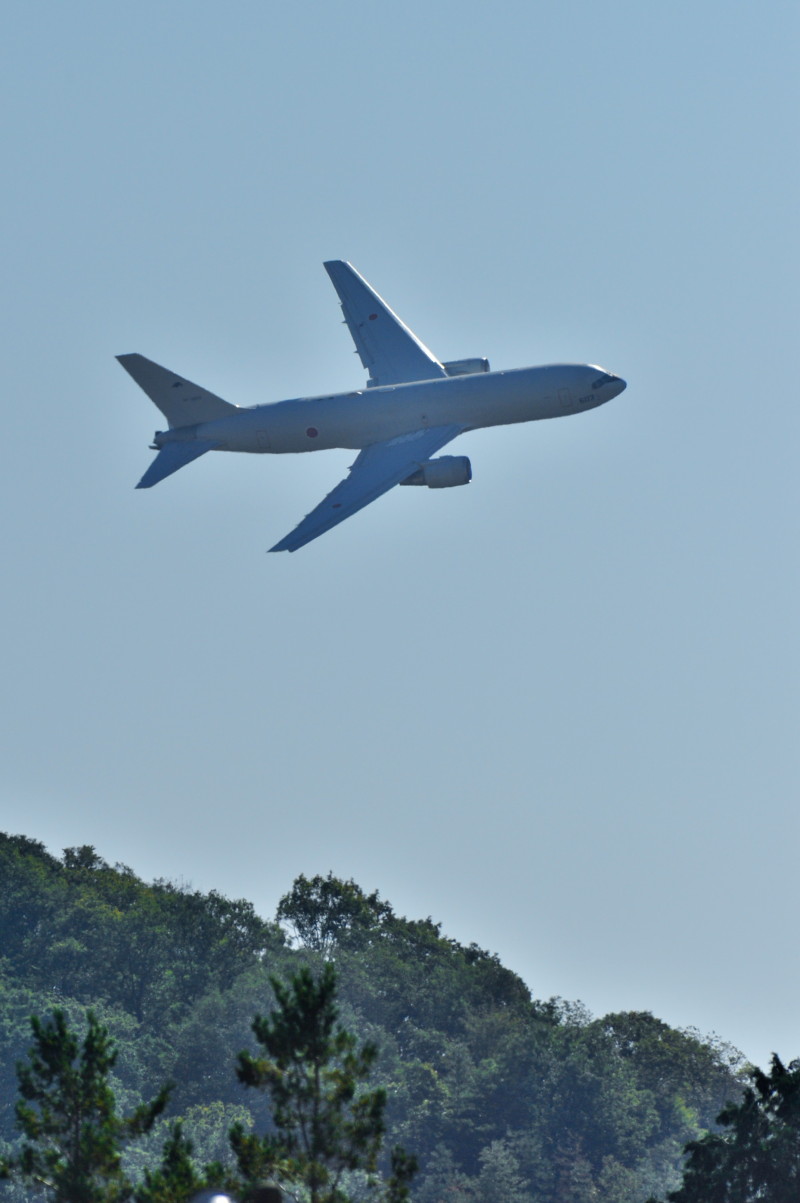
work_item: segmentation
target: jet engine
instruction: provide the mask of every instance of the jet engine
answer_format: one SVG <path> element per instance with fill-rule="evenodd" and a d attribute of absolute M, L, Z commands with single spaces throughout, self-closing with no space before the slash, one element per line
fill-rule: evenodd
<path fill-rule="evenodd" d="M 448 376 L 459 376 L 489 372 L 490 370 L 489 360 L 486 358 L 474 357 L 455 361 L 443 362 L 443 366 Z"/>
<path fill-rule="evenodd" d="M 464 456 L 442 456 L 431 460 L 423 464 L 421 468 L 400 483 L 404 485 L 426 486 L 430 488 L 444 488 L 464 485 L 470 482 L 473 475 L 469 458 Z"/>

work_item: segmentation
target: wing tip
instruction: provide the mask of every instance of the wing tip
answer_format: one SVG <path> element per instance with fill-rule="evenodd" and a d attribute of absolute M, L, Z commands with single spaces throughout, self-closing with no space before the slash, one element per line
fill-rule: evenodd
<path fill-rule="evenodd" d="M 341 282 L 349 277 L 350 278 L 362 279 L 357 271 L 349 261 L 342 259 L 333 259 L 322 262 L 324 267 L 332 282 L 337 288 L 337 279 Z"/>

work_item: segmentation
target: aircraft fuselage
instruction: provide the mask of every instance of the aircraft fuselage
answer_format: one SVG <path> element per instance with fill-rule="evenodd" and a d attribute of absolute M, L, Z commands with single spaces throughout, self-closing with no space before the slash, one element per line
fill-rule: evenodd
<path fill-rule="evenodd" d="M 325 396 L 287 400 L 243 409 L 223 418 L 190 426 L 181 426 L 155 435 L 155 446 L 196 439 L 213 442 L 218 450 L 259 453 L 292 453 L 337 448 L 358 449 L 430 427 L 458 424 L 470 429 L 547 419 L 583 412 L 609 401 L 625 389 L 625 382 L 593 364 L 556 364 L 383 386 Z"/>

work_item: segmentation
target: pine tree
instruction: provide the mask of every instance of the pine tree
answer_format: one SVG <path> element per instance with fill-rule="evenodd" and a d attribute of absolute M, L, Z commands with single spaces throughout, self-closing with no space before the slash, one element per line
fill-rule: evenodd
<path fill-rule="evenodd" d="M 800 1058 L 785 1066 L 777 1055 L 773 1055 L 769 1075 L 755 1067 L 751 1074 L 753 1085 L 747 1088 L 740 1103 L 727 1105 L 717 1119 L 726 1131 L 710 1133 L 685 1147 L 688 1155 L 682 1187 L 666 1196 L 671 1203 L 759 1203 L 762 1199 L 774 1203 L 796 1203 L 800 1195 Z"/>
<path fill-rule="evenodd" d="M 28 1054 L 28 1062 L 17 1065 L 20 1099 L 16 1106 L 16 1119 L 25 1139 L 19 1156 L 3 1163 L 3 1175 L 27 1182 L 54 1203 L 117 1203 L 130 1197 L 131 1188 L 121 1168 L 122 1147 L 130 1140 L 148 1131 L 166 1104 L 170 1089 L 166 1086 L 151 1103 L 143 1105 L 127 1118 L 118 1117 L 109 1077 L 117 1056 L 108 1032 L 90 1011 L 87 1015 L 87 1029 L 82 1044 L 68 1026 L 65 1012 L 57 1008 L 46 1022 L 31 1018 L 34 1043 Z"/>
<path fill-rule="evenodd" d="M 162 1163 L 156 1171 L 144 1170 L 144 1184 L 135 1191 L 135 1203 L 184 1203 L 196 1193 L 204 1183 L 197 1175 L 191 1159 L 193 1145 L 185 1136 L 180 1123 L 176 1122 L 172 1127 L 163 1149 Z"/>
<path fill-rule="evenodd" d="M 348 1172 L 363 1171 L 372 1189 L 379 1189 L 378 1160 L 385 1132 L 386 1091 L 364 1089 L 377 1057 L 377 1047 L 367 1042 L 358 1049 L 355 1037 L 338 1025 L 335 970 L 328 963 L 317 981 L 307 968 L 293 978 L 288 988 L 274 978 L 272 982 L 278 1006 L 267 1019 L 257 1015 L 252 1029 L 265 1054 L 262 1058 L 240 1053 L 237 1075 L 245 1085 L 267 1090 L 271 1096 L 275 1133 L 263 1136 L 247 1135 L 236 1125 L 230 1135 L 241 1172 L 249 1185 L 272 1182 L 288 1188 L 305 1187 L 310 1203 L 348 1203 L 344 1182 Z M 392 1173 L 383 1195 L 391 1203 L 401 1203 L 408 1195 L 408 1183 L 416 1169 L 416 1162 L 398 1147 L 392 1154 Z"/>

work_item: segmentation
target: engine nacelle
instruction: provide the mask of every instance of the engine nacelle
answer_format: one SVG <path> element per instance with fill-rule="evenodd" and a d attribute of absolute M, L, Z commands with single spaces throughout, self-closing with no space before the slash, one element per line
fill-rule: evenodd
<path fill-rule="evenodd" d="M 419 470 L 399 483 L 406 485 L 426 486 L 430 488 L 444 488 L 464 485 L 470 482 L 472 477 L 472 471 L 469 458 L 464 456 L 443 456 L 430 460 L 423 464 Z"/>
<path fill-rule="evenodd" d="M 489 362 L 487 358 L 474 357 L 455 361 L 443 362 L 443 366 L 448 376 L 461 376 L 465 375 L 489 372 L 490 368 Z"/>

